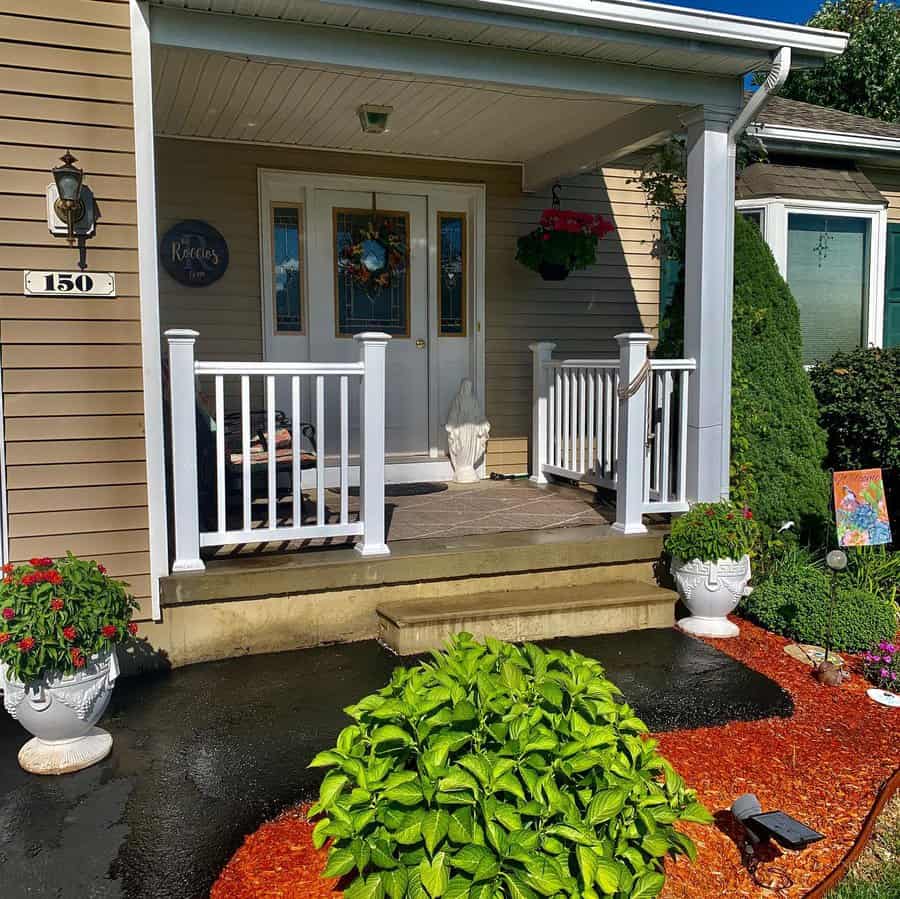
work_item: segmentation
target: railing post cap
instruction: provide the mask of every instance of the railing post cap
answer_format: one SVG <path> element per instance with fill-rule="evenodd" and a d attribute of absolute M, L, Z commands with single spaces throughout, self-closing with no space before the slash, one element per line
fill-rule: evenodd
<path fill-rule="evenodd" d="M 170 340 L 177 339 L 195 339 L 200 336 L 198 331 L 190 329 L 169 329 L 164 332 L 165 337 Z"/>
<path fill-rule="evenodd" d="M 647 343 L 653 339 L 651 335 L 645 332 L 628 332 L 615 335 L 615 338 L 620 347 L 631 343 Z"/>
<path fill-rule="evenodd" d="M 386 343 L 392 339 L 390 334 L 382 332 L 363 332 L 353 335 L 354 340 L 363 343 Z"/>
<path fill-rule="evenodd" d="M 547 349 L 551 350 L 557 347 L 557 343 L 550 341 L 536 341 L 536 342 L 529 344 L 529 348 L 532 352 L 536 352 Z"/>

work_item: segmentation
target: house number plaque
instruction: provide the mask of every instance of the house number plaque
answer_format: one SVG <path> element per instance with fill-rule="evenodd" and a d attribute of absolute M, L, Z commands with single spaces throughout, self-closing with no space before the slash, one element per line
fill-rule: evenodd
<path fill-rule="evenodd" d="M 26 296 L 104 297 L 116 297 L 115 275 L 109 272 L 73 271 L 24 271 L 24 292 Z"/>

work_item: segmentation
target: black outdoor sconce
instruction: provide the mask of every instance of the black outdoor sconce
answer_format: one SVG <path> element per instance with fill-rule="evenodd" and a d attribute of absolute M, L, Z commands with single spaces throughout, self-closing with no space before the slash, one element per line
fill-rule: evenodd
<path fill-rule="evenodd" d="M 95 234 L 96 221 L 99 216 L 92 191 L 83 183 L 84 171 L 76 166 L 77 159 L 68 150 L 61 158 L 62 164 L 51 169 L 54 181 L 47 188 L 48 212 L 48 227 L 52 235 L 65 237 L 70 243 L 78 242 L 79 250 L 79 266 L 83 271 L 87 266 L 85 240 Z"/>

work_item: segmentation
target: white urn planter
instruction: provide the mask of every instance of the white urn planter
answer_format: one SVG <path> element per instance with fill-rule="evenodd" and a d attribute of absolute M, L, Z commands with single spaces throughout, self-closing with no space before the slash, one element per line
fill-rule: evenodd
<path fill-rule="evenodd" d="M 100 761 L 109 754 L 112 746 L 112 735 L 95 726 L 107 708 L 119 670 L 115 648 L 92 657 L 84 668 L 69 676 L 49 675 L 26 685 L 11 677 L 5 665 L 0 665 L 0 681 L 6 710 L 27 730 L 34 735 L 20 750 L 18 760 L 23 769 L 36 774 L 64 774 L 83 769 Z"/>
<path fill-rule="evenodd" d="M 751 573 L 749 556 L 745 555 L 739 560 L 723 559 L 713 562 L 704 562 L 697 559 L 686 561 L 677 558 L 673 559 L 671 569 L 680 595 L 691 615 L 678 621 L 677 626 L 686 632 L 699 636 L 724 638 L 738 636 L 739 628 L 726 617 L 733 612 L 747 591 Z"/>

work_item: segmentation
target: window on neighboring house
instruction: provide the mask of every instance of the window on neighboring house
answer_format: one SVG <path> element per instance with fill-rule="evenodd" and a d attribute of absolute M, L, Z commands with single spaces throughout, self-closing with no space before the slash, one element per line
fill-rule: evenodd
<path fill-rule="evenodd" d="M 792 212 L 788 214 L 787 280 L 799 308 L 804 362 L 811 363 L 828 358 L 837 351 L 850 350 L 866 343 L 866 310 L 868 305 L 870 224 L 867 218 L 848 217 Z"/>

